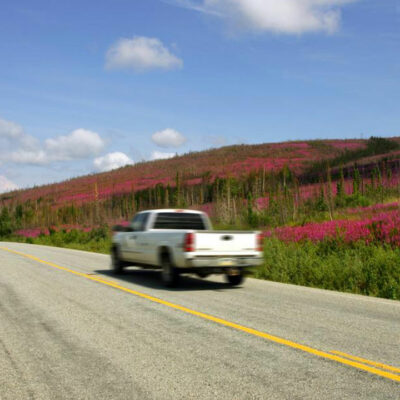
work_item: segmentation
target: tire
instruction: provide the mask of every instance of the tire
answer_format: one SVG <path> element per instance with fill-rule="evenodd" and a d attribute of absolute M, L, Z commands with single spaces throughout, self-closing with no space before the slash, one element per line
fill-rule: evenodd
<path fill-rule="evenodd" d="M 228 275 L 227 273 L 226 277 L 228 284 L 232 286 L 237 286 L 243 283 L 244 279 L 245 279 L 244 275 L 242 271 L 240 271 L 240 274 L 236 275 Z"/>
<path fill-rule="evenodd" d="M 179 274 L 177 270 L 173 265 L 172 263 L 169 255 L 166 254 L 162 256 L 161 266 L 162 266 L 161 274 L 163 283 L 167 287 L 176 287 L 179 281 Z"/>
<path fill-rule="evenodd" d="M 125 264 L 120 258 L 119 251 L 118 247 L 113 247 L 111 252 L 112 264 L 113 273 L 117 275 L 121 274 L 124 272 L 124 268 Z"/>

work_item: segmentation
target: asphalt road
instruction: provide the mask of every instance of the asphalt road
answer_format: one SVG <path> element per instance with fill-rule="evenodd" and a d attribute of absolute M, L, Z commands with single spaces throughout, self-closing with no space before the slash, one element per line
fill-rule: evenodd
<path fill-rule="evenodd" d="M 131 269 L 121 277 L 111 275 L 108 256 L 70 250 L 21 244 L 0 243 L 0 399 L 298 399 L 400 399 L 400 302 L 365 297 L 249 279 L 240 288 L 229 288 L 220 277 L 204 279 L 185 277 L 179 288 L 171 290 L 163 287 L 157 272 Z"/>

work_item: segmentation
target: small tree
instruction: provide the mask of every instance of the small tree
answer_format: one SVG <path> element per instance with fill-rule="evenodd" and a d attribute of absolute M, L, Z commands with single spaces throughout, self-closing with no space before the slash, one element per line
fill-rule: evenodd
<path fill-rule="evenodd" d="M 334 205 L 332 189 L 332 185 L 331 170 L 328 164 L 327 169 L 327 202 L 330 218 L 332 221 L 333 219 Z"/>
<path fill-rule="evenodd" d="M 325 198 L 324 184 L 323 183 L 322 178 L 320 178 L 320 190 L 319 195 L 315 204 L 315 208 L 317 212 L 318 211 L 323 212 L 328 210 L 328 207 Z"/>
<path fill-rule="evenodd" d="M 343 168 L 341 165 L 340 171 L 340 175 L 336 185 L 337 189 L 336 197 L 335 201 L 337 206 L 340 207 L 342 207 L 344 205 L 345 201 L 345 182 L 344 177 Z"/>
<path fill-rule="evenodd" d="M 257 216 L 254 211 L 253 204 L 253 197 L 251 193 L 252 192 L 249 192 L 247 198 L 247 221 L 249 225 L 249 226 L 253 227 L 257 225 Z"/>
<path fill-rule="evenodd" d="M 357 195 L 356 196 L 360 194 L 361 184 L 361 177 L 356 164 L 354 168 L 353 187 L 353 195 Z"/>
<path fill-rule="evenodd" d="M 176 174 L 176 181 L 175 200 L 175 206 L 179 208 L 183 206 L 182 185 L 182 179 L 181 175 L 178 170 L 178 172 Z"/>
<path fill-rule="evenodd" d="M 11 217 L 9 211 L 7 207 L 3 207 L 0 216 L 0 237 L 4 237 L 10 235 L 13 231 L 13 225 Z"/>

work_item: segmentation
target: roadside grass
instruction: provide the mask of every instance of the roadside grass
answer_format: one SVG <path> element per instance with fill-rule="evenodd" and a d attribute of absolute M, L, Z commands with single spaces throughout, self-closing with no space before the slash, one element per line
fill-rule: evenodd
<path fill-rule="evenodd" d="M 345 243 L 337 238 L 330 238 L 314 243 L 310 241 L 293 242 L 285 243 L 274 237 L 265 239 L 264 246 L 264 263 L 260 267 L 252 269 L 251 276 L 260 279 L 311 287 L 399 300 L 400 296 L 400 248 L 392 247 L 383 243 L 373 243 L 367 244 L 361 241 L 350 243 Z M 69 231 L 50 231 L 50 235 L 40 235 L 35 238 L 27 238 L 20 236 L 4 236 L 1 240 L 51 246 L 81 250 L 105 254 L 109 254 L 111 245 L 111 235 L 108 227 L 101 227 L 88 232 L 73 229 Z"/>
<path fill-rule="evenodd" d="M 264 245 L 264 255 L 265 263 L 253 272 L 256 278 L 305 286 L 391 299 L 400 299 L 400 249 L 384 244 L 367 244 L 362 241 L 351 243 L 344 243 L 337 239 L 328 239 L 315 243 L 308 241 L 285 243 L 275 238 L 267 238 Z"/>
<path fill-rule="evenodd" d="M 75 229 L 68 231 L 62 230 L 58 231 L 50 230 L 49 236 L 42 234 L 34 238 L 15 235 L 5 237 L 1 240 L 23 243 L 42 245 L 80 250 L 106 254 L 110 254 L 111 242 L 111 235 L 107 227 L 100 227 L 87 232 Z"/>

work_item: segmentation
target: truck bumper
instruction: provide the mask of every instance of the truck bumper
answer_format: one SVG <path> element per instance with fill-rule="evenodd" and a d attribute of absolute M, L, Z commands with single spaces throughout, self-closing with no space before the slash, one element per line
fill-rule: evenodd
<path fill-rule="evenodd" d="M 231 268 L 245 268 L 257 266 L 262 264 L 263 258 L 258 256 L 254 257 L 196 257 L 187 259 L 185 267 L 182 269 L 195 271 L 196 270 L 210 269 L 211 270 L 222 271 L 227 270 Z"/>

